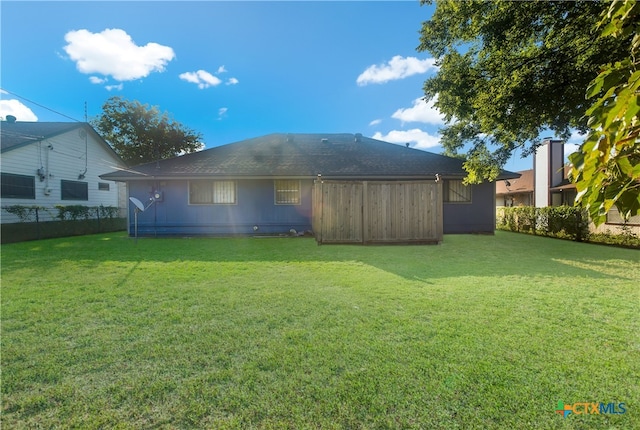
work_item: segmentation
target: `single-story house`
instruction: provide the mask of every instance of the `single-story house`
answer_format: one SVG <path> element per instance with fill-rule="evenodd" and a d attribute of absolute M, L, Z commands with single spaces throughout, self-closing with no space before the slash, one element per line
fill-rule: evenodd
<path fill-rule="evenodd" d="M 126 182 L 129 196 L 142 202 L 146 210 L 135 214 L 135 205 L 129 205 L 129 232 L 134 235 L 134 222 L 137 217 L 137 235 L 179 235 L 284 234 L 314 231 L 314 221 L 328 222 L 329 215 L 365 217 L 366 228 L 379 221 L 387 230 L 398 229 L 398 222 L 406 223 L 400 228 L 411 230 L 423 228 L 422 224 L 432 219 L 438 223 L 439 233 L 493 233 L 495 228 L 495 182 L 466 186 L 461 182 L 465 175 L 461 160 L 365 137 L 360 134 L 297 134 L 275 133 L 101 175 L 102 180 Z M 313 212 L 326 207 L 329 201 L 344 207 L 346 212 L 338 215 L 340 208 L 332 208 L 325 218 Z M 361 204 L 376 198 L 373 204 L 385 206 L 363 215 Z M 334 218 L 342 231 L 350 228 L 346 219 Z M 503 171 L 498 179 L 518 178 L 519 174 Z M 377 198 L 361 194 L 366 188 Z M 415 184 L 438 184 L 428 189 Z M 361 241 L 367 243 L 366 231 Z M 373 212 L 377 220 L 368 219 Z M 322 192 L 326 193 L 326 199 L 319 197 Z M 395 236 L 400 242 L 404 236 Z"/>
<path fill-rule="evenodd" d="M 530 206 L 533 206 L 534 186 L 534 169 L 515 172 L 521 174 L 520 178 L 500 180 L 496 182 L 496 207 Z"/>
<path fill-rule="evenodd" d="M 40 212 L 40 221 L 46 221 L 56 216 L 55 205 L 82 205 L 90 207 L 108 206 L 125 208 L 127 199 L 125 185 L 108 179 L 100 179 L 99 175 L 125 167 L 125 163 L 89 124 L 80 122 L 18 122 L 15 117 L 8 115 L 5 121 L 0 122 L 1 164 L 0 162 L 1 178 L 2 223 L 13 223 L 21 221 L 17 216 L 3 209 L 9 206 L 36 206 L 46 209 Z"/>

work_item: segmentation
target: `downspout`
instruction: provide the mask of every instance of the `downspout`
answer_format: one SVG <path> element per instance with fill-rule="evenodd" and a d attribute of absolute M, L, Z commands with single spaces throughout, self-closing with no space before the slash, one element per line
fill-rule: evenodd
<path fill-rule="evenodd" d="M 48 142 L 47 147 L 48 151 L 45 152 L 45 185 L 44 194 L 45 196 L 49 196 L 51 194 L 51 190 L 49 186 L 49 179 L 50 175 L 49 164 L 49 153 L 52 149 L 53 151 L 53 146 L 49 143 Z"/>

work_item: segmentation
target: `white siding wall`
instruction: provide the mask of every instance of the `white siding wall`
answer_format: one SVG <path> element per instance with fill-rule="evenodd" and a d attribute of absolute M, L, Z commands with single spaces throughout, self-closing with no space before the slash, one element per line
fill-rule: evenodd
<path fill-rule="evenodd" d="M 120 186 L 116 182 L 100 180 L 99 175 L 113 171 L 123 166 L 119 159 L 90 133 L 81 128 L 63 134 L 2 153 L 1 172 L 35 176 L 36 199 L 2 199 L 1 206 L 20 205 L 52 208 L 56 205 L 111 206 L 120 207 L 119 195 L 122 191 Z M 79 181 L 88 183 L 88 200 L 61 200 L 61 180 Z M 2 223 L 19 222 L 18 218 L 2 209 Z M 41 167 L 47 176 L 41 182 L 36 172 Z M 98 183 L 109 183 L 109 190 L 105 191 L 98 188 Z M 78 179 L 79 175 L 85 170 L 86 165 L 85 179 Z M 58 213 L 54 210 L 50 210 L 53 217 Z M 40 219 L 46 219 L 45 211 Z"/>
<path fill-rule="evenodd" d="M 534 164 L 534 199 L 536 207 L 542 207 L 560 205 L 561 201 L 550 201 L 550 194 L 549 189 L 561 184 L 564 178 L 564 146 L 562 141 L 550 139 L 546 139 L 541 146 L 536 149 Z M 560 196 L 552 196 L 551 198 L 560 198 Z"/>
<path fill-rule="evenodd" d="M 549 185 L 549 145 L 544 144 L 536 149 L 534 164 L 534 202 L 536 207 L 545 207 L 549 205 L 548 196 L 550 183 Z"/>

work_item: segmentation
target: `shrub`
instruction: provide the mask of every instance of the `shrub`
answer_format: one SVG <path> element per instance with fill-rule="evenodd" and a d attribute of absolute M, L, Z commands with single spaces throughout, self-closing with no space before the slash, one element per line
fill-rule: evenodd
<path fill-rule="evenodd" d="M 11 206 L 2 207 L 8 212 L 18 217 L 21 222 L 28 222 L 32 220 L 31 217 L 36 214 L 38 207 L 36 206 L 11 205 Z"/>
<path fill-rule="evenodd" d="M 621 227 L 622 233 L 620 234 L 615 234 L 608 230 L 606 232 L 592 234 L 588 237 L 590 242 L 634 248 L 640 248 L 640 238 L 634 233 L 633 233 L 627 225 Z"/>
<path fill-rule="evenodd" d="M 71 205 L 67 206 L 59 205 L 55 205 L 58 210 L 58 218 L 61 220 L 69 219 L 74 221 L 80 219 L 89 219 L 89 207 L 81 205 Z"/>
<path fill-rule="evenodd" d="M 98 208 L 96 208 L 97 213 L 100 218 L 107 218 L 112 219 L 117 217 L 119 213 L 119 208 L 117 207 L 100 205 Z"/>
<path fill-rule="evenodd" d="M 541 208 L 531 207 L 514 207 L 502 209 L 502 218 L 498 223 L 498 228 L 519 232 L 543 235 L 553 237 L 569 238 L 577 241 L 581 241 L 588 237 L 589 233 L 588 228 L 588 218 L 584 210 L 579 208 L 567 206 L 560 206 L 556 207 L 545 207 Z"/>

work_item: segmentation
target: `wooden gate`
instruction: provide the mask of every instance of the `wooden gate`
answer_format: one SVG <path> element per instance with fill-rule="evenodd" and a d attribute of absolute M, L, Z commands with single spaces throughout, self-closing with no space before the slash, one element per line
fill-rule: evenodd
<path fill-rule="evenodd" d="M 442 184 L 434 181 L 397 181 L 393 182 L 371 181 L 345 181 L 317 180 L 314 184 L 312 228 L 318 243 L 440 243 L 442 239 Z"/>

